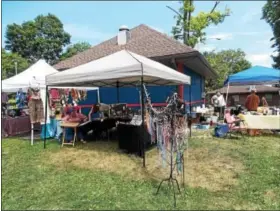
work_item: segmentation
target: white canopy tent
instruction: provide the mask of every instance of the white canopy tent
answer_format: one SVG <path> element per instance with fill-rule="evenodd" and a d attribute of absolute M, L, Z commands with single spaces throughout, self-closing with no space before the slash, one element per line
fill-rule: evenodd
<path fill-rule="evenodd" d="M 50 74 L 58 73 L 58 71 L 43 60 L 39 60 L 34 64 L 24 71 L 14 76 L 9 78 L 2 81 L 2 92 L 11 93 L 17 92 L 21 88 L 23 92 L 27 92 L 28 88 L 32 85 L 40 88 L 40 92 L 42 101 L 43 101 L 44 109 L 48 108 L 47 109 L 47 113 L 44 111 L 46 115 L 46 121 L 41 123 L 41 124 L 45 124 L 45 122 L 48 124 L 50 123 L 49 114 L 50 114 L 50 110 L 48 105 L 48 101 L 46 101 L 46 76 Z M 97 87 L 62 87 L 58 86 L 52 88 L 56 88 L 63 89 L 72 88 L 82 90 L 97 90 L 98 99 L 98 103 L 100 101 L 99 92 L 99 88 Z M 33 146 L 33 125 L 31 125 L 32 130 L 31 133 L 31 143 Z"/>
<path fill-rule="evenodd" d="M 98 87 L 107 86 L 116 86 L 117 82 L 121 86 L 130 86 L 139 83 L 141 79 L 143 75 L 143 81 L 148 85 L 167 85 L 186 84 L 190 84 L 190 77 L 183 74 L 160 63 L 126 50 L 122 50 L 113 54 L 68 70 L 47 76 L 46 81 L 47 85 L 65 85 L 69 86 L 82 85 L 93 85 Z"/>
<path fill-rule="evenodd" d="M 143 84 L 150 85 L 167 85 L 190 84 L 190 77 L 166 66 L 160 63 L 126 50 L 122 50 L 107 56 L 99 59 L 76 67 L 68 70 L 50 75 L 46 77 L 47 86 L 63 85 L 66 86 L 80 86 L 78 85 L 86 86 L 109 87 L 135 86 L 141 84 L 141 104 L 144 109 L 144 91 Z M 145 144 L 142 140 L 143 165 L 145 168 Z M 142 112 L 142 128 L 144 131 L 144 112 Z M 46 147 L 46 139 L 43 146 Z"/>
<path fill-rule="evenodd" d="M 40 88 L 46 88 L 45 77 L 50 74 L 57 73 L 58 73 L 58 71 L 43 60 L 39 60 L 34 64 L 24 71 L 10 78 L 6 79 L 2 81 L 2 91 L 5 92 L 15 92 L 22 88 L 23 90 L 27 90 L 31 83 L 37 83 Z"/>

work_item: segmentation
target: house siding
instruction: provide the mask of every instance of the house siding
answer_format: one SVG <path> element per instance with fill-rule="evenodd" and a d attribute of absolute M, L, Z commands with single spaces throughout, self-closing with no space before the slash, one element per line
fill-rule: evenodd
<path fill-rule="evenodd" d="M 188 68 L 184 66 L 184 74 L 185 74 L 191 77 L 191 101 L 194 103 L 191 105 L 197 105 L 202 104 L 202 99 L 201 97 L 204 90 L 204 77 L 196 73 Z M 171 95 L 172 93 L 177 92 L 177 86 L 147 86 L 148 93 L 150 94 L 153 103 L 163 103 L 166 101 L 167 97 Z M 140 87 L 120 87 L 119 90 L 119 103 L 136 104 L 140 104 L 140 97 L 139 95 Z M 100 101 L 103 103 L 110 104 L 117 103 L 117 88 L 113 87 L 111 88 L 100 88 L 99 93 L 100 91 Z M 81 105 L 89 105 L 97 103 L 96 91 L 88 91 L 87 98 L 86 100 L 79 103 Z M 186 102 L 190 102 L 189 89 L 189 85 L 184 85 L 184 99 Z M 83 113 L 88 113 L 89 109 L 87 108 L 83 108 Z"/>
<path fill-rule="evenodd" d="M 262 96 L 263 97 L 267 97 L 264 95 L 270 94 L 272 95 L 272 99 L 267 99 L 268 105 L 271 106 L 280 106 L 280 97 L 278 92 L 275 92 L 271 93 L 267 92 L 268 93 L 257 93 L 261 101 Z M 234 106 L 231 102 L 230 100 L 232 96 L 234 96 L 238 95 L 239 97 L 239 101 L 234 103 L 237 104 L 244 106 L 247 96 L 251 93 L 238 94 L 238 93 L 236 94 L 229 94 L 228 96 L 227 105 L 230 106 Z M 208 103 L 210 103 L 210 101 L 211 97 L 215 94 L 211 94 L 208 99 Z M 224 98 L 226 98 L 226 96 L 224 93 Z"/>

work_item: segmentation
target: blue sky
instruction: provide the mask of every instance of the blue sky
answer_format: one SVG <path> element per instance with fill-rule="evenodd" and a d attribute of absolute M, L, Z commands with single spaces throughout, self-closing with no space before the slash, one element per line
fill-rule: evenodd
<path fill-rule="evenodd" d="M 71 42 L 75 43 L 79 41 L 86 41 L 93 45 L 97 44 L 116 35 L 120 25 L 126 25 L 131 28 L 143 23 L 169 35 L 173 24 L 175 24 L 174 13 L 170 10 L 166 8 L 166 5 L 178 8 L 180 4 L 176 1 L 116 1 L 91 2 L 87 1 L 31 1 L 27 2 L 21 1 L 2 1 L 2 45 L 3 43 L 5 29 L 8 24 L 14 23 L 21 24 L 22 22 L 34 19 L 37 15 L 51 13 L 56 15 L 62 22 L 66 31 L 72 35 Z M 208 39 L 205 44 L 200 44 L 195 47 L 202 51 L 232 49 L 240 48 L 245 51 L 248 59 L 255 65 L 261 65 L 270 67 L 272 63 L 270 56 L 274 51 L 270 47 L 272 43 L 269 41 L 272 36 L 272 32 L 270 26 L 263 20 L 261 20 L 261 10 L 266 1 L 221 1 L 218 9 L 230 8 L 232 13 L 223 23 L 217 26 L 211 26 L 206 31 Z M 215 2 L 209 1 L 195 1 L 196 11 L 209 11 Z M 213 39 L 217 37 L 221 38 L 220 41 Z"/>

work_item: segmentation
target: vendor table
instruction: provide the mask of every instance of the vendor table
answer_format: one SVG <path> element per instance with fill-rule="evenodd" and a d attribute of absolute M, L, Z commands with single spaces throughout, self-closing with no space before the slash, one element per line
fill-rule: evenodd
<path fill-rule="evenodd" d="M 142 126 L 120 123 L 117 127 L 118 138 L 119 148 L 127 152 L 128 153 L 135 154 L 139 156 L 143 156 L 142 142 L 143 140 L 141 139 L 144 139 L 145 145 L 145 150 L 146 150 L 151 147 L 152 143 L 151 144 L 151 139 L 149 134 L 146 129 L 143 134 L 142 131 Z"/>
<path fill-rule="evenodd" d="M 60 126 L 63 128 L 63 132 L 62 145 L 61 144 L 62 148 L 64 145 L 72 145 L 74 147 L 76 139 L 77 139 L 77 128 L 79 125 L 79 123 L 65 122 L 61 122 Z M 73 128 L 74 130 L 74 135 L 73 142 L 71 143 L 65 143 L 65 140 L 66 128 Z"/>
<path fill-rule="evenodd" d="M 30 132 L 31 130 L 31 124 L 29 116 L 24 116 L 22 117 L 18 117 L 12 118 L 10 117 L 2 118 L 2 134 L 7 136 L 13 136 L 21 134 Z"/>
<path fill-rule="evenodd" d="M 241 115 L 240 118 L 244 120 L 246 125 L 248 129 L 263 129 L 276 130 L 280 130 L 280 116 L 274 115 Z"/>

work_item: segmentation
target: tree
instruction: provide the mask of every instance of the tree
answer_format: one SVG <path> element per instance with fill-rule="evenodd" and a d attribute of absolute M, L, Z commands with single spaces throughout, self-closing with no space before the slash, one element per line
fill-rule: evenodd
<path fill-rule="evenodd" d="M 278 52 L 278 55 L 272 57 L 274 61 L 274 65 L 273 66 L 280 69 L 280 1 L 273 0 L 273 1 L 270 0 L 264 5 L 263 10 L 263 15 L 262 19 L 265 19 L 266 21 L 271 27 L 272 28 L 274 37 L 270 39 L 272 40 L 270 41 L 274 40 L 274 44 L 270 47 L 277 49 L 274 51 Z"/>
<path fill-rule="evenodd" d="M 28 68 L 29 66 L 28 60 L 21 57 L 21 56 L 16 53 L 9 53 L 5 51 L 6 50 L 2 48 L 1 51 L 2 67 L 1 65 L 2 80 L 13 76 L 16 74 L 16 66 L 17 68 L 17 73 L 19 73 Z"/>
<path fill-rule="evenodd" d="M 229 49 L 231 50 L 225 50 L 218 52 L 217 53 L 213 51 L 211 52 L 205 52 L 204 55 L 210 64 L 213 69 L 217 72 L 218 76 L 214 79 L 210 79 L 206 80 L 206 91 L 209 91 L 221 88 L 222 87 L 224 82 L 229 75 L 236 73 L 249 68 L 251 67 L 251 63 L 245 58 L 246 54 L 240 49 L 235 50 Z"/>
<path fill-rule="evenodd" d="M 77 43 L 68 47 L 67 48 L 65 52 L 61 55 L 60 60 L 64 60 L 80 52 L 82 52 L 90 48 L 92 46 L 89 43 L 85 42 L 80 42 L 82 43 Z"/>
<path fill-rule="evenodd" d="M 25 22 L 23 24 L 19 25 L 15 23 L 7 26 L 7 30 L 5 35 L 6 39 L 5 44 L 5 48 L 13 53 L 17 53 L 31 62 L 34 62 L 40 59 L 45 59 L 48 63 L 52 64 L 56 62 L 63 51 L 63 47 L 70 43 L 70 35 L 63 30 L 63 25 L 59 19 L 55 15 L 49 14 L 47 16 L 39 15 L 34 20 Z"/>
<path fill-rule="evenodd" d="M 178 11 L 168 6 L 169 9 L 176 13 L 175 20 L 176 18 L 176 25 L 172 29 L 172 33 L 175 39 L 183 41 L 186 45 L 193 47 L 199 42 L 205 43 L 204 42 L 206 39 L 206 34 L 204 30 L 209 26 L 213 24 L 216 25 L 223 22 L 226 16 L 229 16 L 230 10 L 226 8 L 224 12 L 219 11 L 215 11 L 220 1 L 216 1 L 214 6 L 210 12 L 199 12 L 196 16 L 192 16 L 192 13 L 196 10 L 193 4 L 193 0 L 181 0 L 180 2 L 182 5 Z"/>

